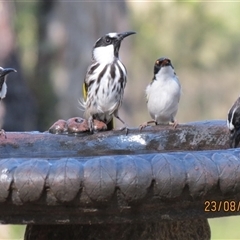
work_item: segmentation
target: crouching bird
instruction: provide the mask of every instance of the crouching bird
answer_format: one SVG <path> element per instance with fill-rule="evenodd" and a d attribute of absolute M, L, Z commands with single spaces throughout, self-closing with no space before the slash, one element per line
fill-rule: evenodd
<path fill-rule="evenodd" d="M 229 140 L 231 149 L 232 148 L 236 148 L 238 145 L 240 141 L 240 96 L 235 102 L 228 112 L 227 124 L 228 130 L 229 128 L 230 135 Z"/>
<path fill-rule="evenodd" d="M 93 132 L 94 128 L 93 120 L 95 119 L 104 122 L 110 131 L 113 127 L 113 115 L 124 124 L 124 129 L 128 130 L 126 124 L 119 116 L 118 111 L 122 103 L 124 91 L 127 80 L 127 72 L 125 67 L 119 58 L 119 51 L 122 40 L 130 35 L 135 34 L 135 32 L 129 31 L 131 32 L 115 33 L 109 33 L 97 40 L 92 51 L 92 62 L 87 71 L 83 87 L 86 97 L 83 106 L 85 110 L 84 116 L 88 121 L 90 132 Z"/>
<path fill-rule="evenodd" d="M 154 67 L 154 75 L 153 79 L 146 89 L 147 108 L 153 120 L 144 123 L 140 125 L 140 130 L 147 126 L 151 123 L 155 123 L 156 125 L 161 124 L 173 124 L 174 128 L 178 125 L 175 119 L 176 114 L 178 110 L 178 106 L 181 94 L 181 85 L 172 65 L 171 60 L 167 58 L 163 57 L 156 60 Z"/>
<path fill-rule="evenodd" d="M 7 88 L 6 79 L 7 75 L 12 72 L 18 72 L 15 69 L 11 68 L 4 68 L 0 67 L 0 101 L 4 98 L 5 98 L 7 92 Z M 4 135 L 6 137 L 5 133 L 3 129 L 0 130 L 0 135 Z"/>

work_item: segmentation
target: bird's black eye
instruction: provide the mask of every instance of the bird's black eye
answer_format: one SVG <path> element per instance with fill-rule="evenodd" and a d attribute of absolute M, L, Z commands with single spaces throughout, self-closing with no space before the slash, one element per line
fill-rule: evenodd
<path fill-rule="evenodd" d="M 105 41 L 107 42 L 105 43 L 109 43 L 107 44 L 111 43 L 112 40 L 108 37 L 106 37 Z"/>

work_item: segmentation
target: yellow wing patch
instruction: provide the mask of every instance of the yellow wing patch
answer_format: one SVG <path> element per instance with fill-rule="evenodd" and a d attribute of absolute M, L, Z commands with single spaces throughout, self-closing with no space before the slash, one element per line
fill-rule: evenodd
<path fill-rule="evenodd" d="M 82 92 L 84 100 L 86 101 L 87 96 L 88 88 L 87 84 L 84 82 L 82 88 Z"/>
<path fill-rule="evenodd" d="M 84 82 L 82 86 L 82 92 L 84 100 L 85 102 L 87 98 L 88 88 L 87 84 Z M 107 124 L 107 129 L 110 130 L 112 130 L 114 128 L 114 124 L 113 119 Z"/>

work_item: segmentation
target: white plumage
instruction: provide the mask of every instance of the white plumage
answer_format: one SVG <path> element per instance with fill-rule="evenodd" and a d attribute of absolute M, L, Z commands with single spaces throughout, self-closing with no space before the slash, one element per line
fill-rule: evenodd
<path fill-rule="evenodd" d="M 154 76 L 152 82 L 148 85 L 146 89 L 147 107 L 150 114 L 153 120 L 141 125 L 141 129 L 150 123 L 155 122 L 156 124 L 160 124 L 173 123 L 175 127 L 176 125 L 175 117 L 178 110 L 178 106 L 181 94 L 181 86 L 178 78 L 175 73 L 172 65 L 170 60 L 166 58 L 160 58 L 155 62 L 154 71 Z"/>
<path fill-rule="evenodd" d="M 112 45 L 107 45 L 109 46 L 104 46 L 96 48 L 93 51 L 93 56 L 95 61 L 107 64 L 109 63 L 109 64 L 113 62 L 114 58 L 114 46 Z"/>
<path fill-rule="evenodd" d="M 5 81 L 4 80 L 2 87 L 2 88 L 0 92 L 0 99 L 1 99 L 5 98 L 7 91 L 7 86 Z"/>

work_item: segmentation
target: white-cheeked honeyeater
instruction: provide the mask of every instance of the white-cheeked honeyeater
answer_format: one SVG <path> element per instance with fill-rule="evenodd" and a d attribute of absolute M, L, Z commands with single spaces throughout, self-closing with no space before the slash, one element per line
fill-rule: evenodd
<path fill-rule="evenodd" d="M 11 68 L 4 68 L 0 67 L 0 101 L 4 98 L 6 97 L 7 92 L 7 88 L 6 79 L 8 74 L 12 72 L 18 72 L 15 69 Z M 0 129 L 0 135 L 5 135 L 5 137 L 6 137 L 5 133 L 3 129 Z"/>
<path fill-rule="evenodd" d="M 5 98 L 7 92 L 7 88 L 6 79 L 7 75 L 12 72 L 18 72 L 15 69 L 11 68 L 4 68 L 0 67 L 0 101 L 4 98 Z"/>
<path fill-rule="evenodd" d="M 127 80 L 127 72 L 125 67 L 119 58 L 119 51 L 122 40 L 130 35 L 135 34 L 135 32 L 129 31 L 131 32 L 115 33 L 109 33 L 97 40 L 93 48 L 92 55 L 92 63 L 88 68 L 84 82 L 83 89 L 86 95 L 83 105 L 85 109 L 84 115 L 88 122 L 90 132 L 93 132 L 94 128 L 93 120 L 95 119 L 106 123 L 109 130 L 113 128 L 113 116 L 120 120 L 124 125 L 127 131 L 127 127 L 125 123 L 119 116 L 118 111 L 122 103 L 124 91 Z"/>
<path fill-rule="evenodd" d="M 177 76 L 176 75 L 170 59 L 163 57 L 155 60 L 154 71 L 154 76 L 150 84 L 147 86 L 146 91 L 147 107 L 150 115 L 153 120 L 147 122 L 140 125 L 140 129 L 141 129 L 147 126 L 151 123 L 155 123 L 156 125 L 161 124 L 173 124 L 174 128 L 178 125 L 175 119 L 178 109 L 179 102 L 181 94 L 181 85 Z"/>
<path fill-rule="evenodd" d="M 229 130 L 230 134 L 230 139 L 229 137 L 230 143 L 230 147 L 236 148 L 238 145 L 240 141 L 240 96 L 235 102 L 231 108 L 230 109 L 228 113 L 227 122 L 227 126 Z"/>

